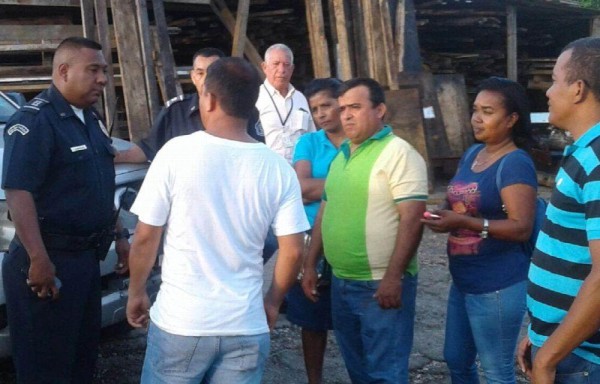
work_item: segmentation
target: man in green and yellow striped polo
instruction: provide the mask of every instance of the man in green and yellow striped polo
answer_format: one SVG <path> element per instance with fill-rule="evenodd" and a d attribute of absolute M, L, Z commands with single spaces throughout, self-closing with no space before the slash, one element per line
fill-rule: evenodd
<path fill-rule="evenodd" d="M 348 139 L 342 144 L 340 152 L 332 163 L 325 186 L 323 201 L 313 229 L 313 240 L 304 267 L 303 289 L 309 298 L 317 300 L 315 264 L 322 247 L 333 271 L 332 288 L 332 311 L 335 334 L 352 382 L 408 383 L 408 361 L 412 345 L 418 265 L 415 254 L 422 235 L 421 219 L 427 199 L 427 173 L 424 160 L 412 146 L 392 133 L 392 128 L 382 123 L 386 110 L 384 94 L 380 85 L 372 79 L 360 78 L 345 82 L 339 92 L 342 124 Z"/>

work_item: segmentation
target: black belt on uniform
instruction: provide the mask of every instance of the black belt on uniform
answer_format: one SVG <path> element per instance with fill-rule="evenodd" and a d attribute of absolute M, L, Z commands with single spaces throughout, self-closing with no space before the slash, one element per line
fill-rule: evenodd
<path fill-rule="evenodd" d="M 49 250 L 66 251 L 75 252 L 96 249 L 103 243 L 107 236 L 113 237 L 112 231 L 108 229 L 85 236 L 81 236 L 61 234 L 57 234 L 45 232 L 41 232 L 41 236 L 45 247 Z M 14 239 L 17 244 L 23 246 L 16 233 Z"/>

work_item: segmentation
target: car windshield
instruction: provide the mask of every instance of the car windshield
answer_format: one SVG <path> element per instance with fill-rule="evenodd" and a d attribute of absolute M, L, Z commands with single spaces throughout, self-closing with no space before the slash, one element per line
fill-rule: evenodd
<path fill-rule="evenodd" d="M 11 115 L 15 113 L 17 111 L 18 107 L 4 95 L 5 94 L 0 93 L 0 124 L 5 124 Z"/>

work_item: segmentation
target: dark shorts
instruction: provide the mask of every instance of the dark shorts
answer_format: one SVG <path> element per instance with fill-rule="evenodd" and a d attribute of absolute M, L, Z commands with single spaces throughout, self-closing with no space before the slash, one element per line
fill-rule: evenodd
<path fill-rule="evenodd" d="M 332 329 L 331 308 L 331 294 L 330 285 L 319 287 L 319 300 L 315 303 L 306 298 L 303 291 L 300 283 L 296 283 L 290 290 L 287 296 L 287 310 L 286 317 L 292 323 L 310 331 L 326 331 Z"/>

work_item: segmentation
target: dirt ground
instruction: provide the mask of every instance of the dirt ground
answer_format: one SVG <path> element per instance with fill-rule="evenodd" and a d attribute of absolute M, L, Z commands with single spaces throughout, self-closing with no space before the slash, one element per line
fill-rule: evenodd
<path fill-rule="evenodd" d="M 450 280 L 445 253 L 445 235 L 435 234 L 426 229 L 419 251 L 420 268 L 415 327 L 415 339 L 410 362 L 411 372 L 411 383 L 420 384 L 430 383 L 441 384 L 450 382 L 448 372 L 442 357 L 442 353 L 446 297 Z M 138 383 L 144 354 L 146 336 L 144 331 L 130 329 L 125 323 L 104 330 L 95 384 L 129 384 Z M 263 383 L 268 384 L 282 383 L 291 384 L 302 384 L 306 383 L 302 354 L 299 328 L 292 325 L 282 315 L 272 336 L 271 352 L 267 365 Z M 341 384 L 350 382 L 333 336 L 331 334 L 326 356 L 324 384 Z M 0 383 L 10 384 L 15 382 L 11 360 L 0 361 Z M 265 273 L 267 283 L 273 263 L 269 261 Z M 519 375 L 518 383 L 527 383 L 526 379 Z"/>

